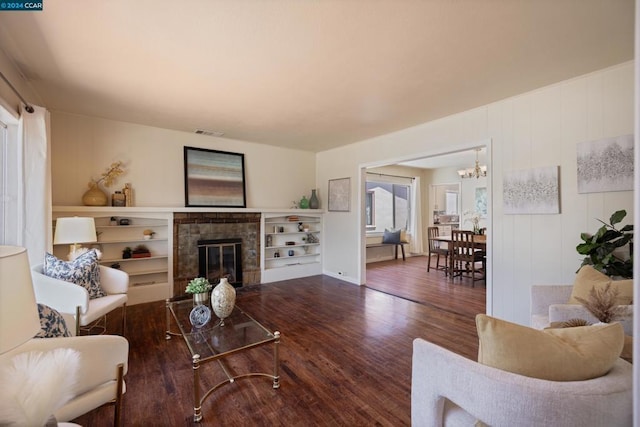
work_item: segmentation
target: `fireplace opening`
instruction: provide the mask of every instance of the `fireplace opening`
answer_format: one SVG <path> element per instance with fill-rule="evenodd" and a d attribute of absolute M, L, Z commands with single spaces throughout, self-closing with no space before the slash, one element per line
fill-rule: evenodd
<path fill-rule="evenodd" d="M 242 239 L 218 239 L 216 240 L 197 240 L 199 259 L 199 275 L 208 279 L 214 286 L 219 282 L 221 277 L 227 277 L 230 284 L 237 288 L 242 286 Z"/>

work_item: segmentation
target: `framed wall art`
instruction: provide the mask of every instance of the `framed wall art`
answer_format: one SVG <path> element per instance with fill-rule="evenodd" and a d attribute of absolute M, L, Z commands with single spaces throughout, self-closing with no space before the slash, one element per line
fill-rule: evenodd
<path fill-rule="evenodd" d="M 184 153 L 185 207 L 246 207 L 245 175 L 244 170 L 244 154 L 235 153 L 184 146 Z"/>
<path fill-rule="evenodd" d="M 333 179 L 329 180 L 328 189 L 328 211 L 346 212 L 350 212 L 350 178 L 341 178 L 339 179 Z"/>
<path fill-rule="evenodd" d="M 504 214 L 560 214 L 559 166 L 551 166 L 517 171 L 505 172 L 503 180 L 503 200 Z"/>
<path fill-rule="evenodd" d="M 585 193 L 619 191 L 632 191 L 634 175 L 634 135 L 630 134 L 600 140 L 583 142 L 577 145 L 577 173 L 578 193 Z"/>

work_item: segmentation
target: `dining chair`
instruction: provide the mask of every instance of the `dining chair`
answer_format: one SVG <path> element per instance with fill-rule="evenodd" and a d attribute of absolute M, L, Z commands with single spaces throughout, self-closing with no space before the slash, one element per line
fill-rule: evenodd
<path fill-rule="evenodd" d="M 486 252 L 477 249 L 474 240 L 474 235 L 472 231 L 464 230 L 452 230 L 452 248 L 450 256 L 451 260 L 450 273 L 450 281 L 457 277 L 468 277 L 472 279 L 472 287 L 476 281 L 485 279 L 486 263 Z M 481 263 L 482 267 L 480 269 L 476 268 L 476 263 Z"/>
<path fill-rule="evenodd" d="M 434 253 L 436 256 L 436 270 L 441 270 L 445 272 L 445 276 L 448 275 L 449 269 L 448 267 L 449 263 L 449 249 L 444 247 L 443 248 L 444 243 L 436 240 L 439 235 L 439 231 L 438 227 L 433 226 L 427 228 L 428 234 L 428 254 L 427 271 L 430 272 L 431 257 Z M 444 256 L 444 264 L 440 267 L 440 255 Z"/>

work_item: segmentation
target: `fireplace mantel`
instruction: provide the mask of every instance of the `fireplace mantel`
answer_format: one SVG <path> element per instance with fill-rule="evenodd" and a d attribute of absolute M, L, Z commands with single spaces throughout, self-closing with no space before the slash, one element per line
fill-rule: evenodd
<path fill-rule="evenodd" d="M 294 214 L 301 214 L 302 212 L 313 213 L 324 213 L 324 209 L 292 209 L 286 208 L 282 209 L 278 208 L 230 208 L 208 207 L 181 207 L 177 206 L 173 207 L 169 206 L 157 207 L 148 206 L 142 207 L 121 207 L 99 206 L 52 206 L 53 210 L 57 212 L 88 212 L 86 213 L 98 212 L 102 213 L 111 210 L 115 212 L 148 213 L 219 213 L 271 213 Z"/>

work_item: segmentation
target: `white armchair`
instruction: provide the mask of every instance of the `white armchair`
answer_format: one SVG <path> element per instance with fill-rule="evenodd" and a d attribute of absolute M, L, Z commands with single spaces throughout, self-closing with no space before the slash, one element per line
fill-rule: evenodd
<path fill-rule="evenodd" d="M 34 351 L 46 352 L 58 348 L 67 348 L 77 350 L 80 354 L 80 365 L 77 374 L 77 385 L 72 399 L 54 413 L 57 421 L 69 421 L 105 404 L 111 403 L 115 404 L 114 425 L 120 425 L 122 396 L 125 391 L 124 377 L 128 369 L 128 357 L 129 345 L 127 340 L 120 336 L 104 335 L 102 336 L 89 336 L 62 338 L 38 338 L 32 339 L 10 351 L 0 355 L 0 367 L 4 366 L 15 356 L 19 354 Z M 55 393 L 55 389 L 50 392 Z"/>
<path fill-rule="evenodd" d="M 506 426 L 627 426 L 632 424 L 633 412 L 633 366 L 620 358 L 607 375 L 590 380 L 562 382 L 535 379 L 489 367 L 465 358 L 419 338 L 413 341 L 413 359 L 411 409 L 412 425 L 416 427 L 425 426 L 472 426 L 479 420 L 493 427 Z"/>
<path fill-rule="evenodd" d="M 85 327 L 100 319 L 118 307 L 122 307 L 122 334 L 125 335 L 126 321 L 126 304 L 128 299 L 127 294 L 129 283 L 129 277 L 126 272 L 100 265 L 100 283 L 102 288 L 107 295 L 101 298 L 89 299 L 89 294 L 85 288 L 68 282 L 46 276 L 42 272 L 42 263 L 32 267 L 32 279 L 37 302 L 55 309 L 64 315 L 73 315 L 75 322 L 75 334 L 79 336 L 81 327 Z"/>
<path fill-rule="evenodd" d="M 590 312 L 580 304 L 567 304 L 572 293 L 573 285 L 533 285 L 531 288 L 531 327 L 538 329 L 542 329 L 549 326 L 553 322 L 561 322 L 576 318 L 583 319 L 591 323 L 596 323 L 599 321 Z M 626 314 L 626 318 L 620 321 L 626 335 L 633 336 L 633 305 L 624 306 Z"/>
<path fill-rule="evenodd" d="M 119 336 L 102 336 L 55 338 L 33 338 L 43 325 L 39 318 L 32 279 L 34 273 L 30 270 L 26 250 L 20 247 L 0 245 L 0 373 L 2 377 L 0 384 L 3 397 L 0 401 L 0 425 L 14 423 L 18 425 L 39 424 L 53 413 L 59 421 L 68 421 L 107 403 L 115 403 L 114 425 L 119 425 L 122 397 L 125 387 L 123 378 L 128 368 L 128 340 Z M 72 349 L 73 363 L 59 365 L 55 360 L 61 352 L 52 351 L 59 349 Z M 70 384 L 52 383 L 60 373 L 61 368 L 64 375 L 74 373 L 75 380 Z M 71 354 L 66 361 L 71 362 Z"/>

